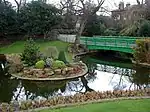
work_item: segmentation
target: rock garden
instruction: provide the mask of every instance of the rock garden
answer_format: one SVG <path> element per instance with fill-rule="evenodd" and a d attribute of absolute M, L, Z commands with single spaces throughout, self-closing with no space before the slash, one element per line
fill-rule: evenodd
<path fill-rule="evenodd" d="M 58 52 L 57 48 L 53 46 L 53 47 L 50 46 L 46 48 L 43 52 L 40 52 L 38 47 L 36 45 L 32 39 L 29 39 L 26 43 L 24 49 L 24 51 L 20 54 L 16 54 L 6 55 L 6 57 L 8 61 L 9 70 L 8 71 L 12 76 L 20 79 L 35 80 L 60 80 L 69 79 L 85 75 L 87 72 L 88 71 L 86 65 L 83 63 L 82 62 L 70 63 L 69 62 L 66 57 L 65 52 L 63 51 Z"/>

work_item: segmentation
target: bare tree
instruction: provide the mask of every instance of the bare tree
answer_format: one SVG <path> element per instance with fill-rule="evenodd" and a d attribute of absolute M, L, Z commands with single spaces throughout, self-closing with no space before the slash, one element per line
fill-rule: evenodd
<path fill-rule="evenodd" d="M 143 5 L 144 4 L 144 0 L 139 1 L 141 0 L 136 0 L 137 4 L 139 5 Z"/>
<path fill-rule="evenodd" d="M 94 13 L 95 15 L 98 10 L 99 12 L 99 10 L 102 6 L 105 0 L 97 0 L 97 3 L 94 2 L 94 0 L 63 0 L 63 2 L 61 2 L 61 6 L 63 7 L 62 9 L 68 8 L 66 4 L 71 3 L 72 9 L 71 9 L 75 14 L 76 15 L 78 16 L 80 25 L 78 29 L 78 31 L 76 35 L 75 44 L 75 46 L 78 46 L 80 43 L 80 37 L 84 29 L 86 24 L 89 17 L 94 15 Z"/>
<path fill-rule="evenodd" d="M 25 5 L 26 4 L 26 0 L 14 0 L 17 6 L 17 13 L 21 12 L 20 11 L 21 6 Z"/>
<path fill-rule="evenodd" d="M 150 0 L 145 0 L 146 8 L 146 19 L 150 20 Z"/>

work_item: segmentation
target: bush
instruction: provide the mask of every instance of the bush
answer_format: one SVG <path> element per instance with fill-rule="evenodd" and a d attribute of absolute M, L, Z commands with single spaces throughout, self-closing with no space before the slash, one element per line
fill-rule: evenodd
<path fill-rule="evenodd" d="M 145 20 L 145 22 L 144 20 L 140 26 L 140 27 L 138 31 L 138 35 L 141 36 L 149 37 L 150 35 L 150 21 Z"/>
<path fill-rule="evenodd" d="M 52 68 L 57 69 L 58 68 L 62 68 L 66 67 L 65 63 L 62 61 L 57 60 L 53 62 L 52 67 Z"/>
<path fill-rule="evenodd" d="M 136 46 L 135 51 L 133 57 L 134 55 L 134 59 L 138 62 L 140 62 L 144 63 L 145 62 L 150 63 L 150 59 L 149 55 L 150 47 L 149 49 L 150 45 L 150 39 L 140 39 L 136 41 Z"/>
<path fill-rule="evenodd" d="M 117 31 L 114 29 L 107 29 L 104 31 L 104 35 L 107 36 L 116 36 L 117 35 Z"/>
<path fill-rule="evenodd" d="M 38 61 L 35 65 L 37 67 L 35 68 L 42 69 L 43 69 L 46 64 L 43 60 Z"/>
<path fill-rule="evenodd" d="M 53 59 L 52 58 L 48 58 L 44 61 L 46 62 L 46 67 L 51 67 L 53 62 Z"/>
<path fill-rule="evenodd" d="M 39 51 L 39 47 L 37 47 L 37 46 L 33 40 L 34 39 L 29 38 L 31 39 L 27 40 L 27 42 L 26 42 L 24 50 L 21 56 L 21 57 L 25 64 L 27 64 L 29 66 L 35 65 L 35 64 L 39 59 L 40 61 L 40 55 L 39 57 L 40 52 Z"/>
<path fill-rule="evenodd" d="M 60 51 L 58 58 L 58 60 L 63 61 L 65 63 L 67 63 L 67 58 L 66 60 L 65 52 L 64 51 Z"/>
<path fill-rule="evenodd" d="M 47 47 L 43 53 L 44 56 L 48 58 L 50 58 L 57 59 L 58 57 L 58 53 L 59 53 L 56 47 L 54 46 L 51 46 Z"/>
<path fill-rule="evenodd" d="M 126 27 L 122 30 L 120 32 L 121 35 L 130 36 L 143 36 L 147 37 L 150 36 L 150 21 L 141 19 L 142 20 L 136 21 L 132 24 Z"/>

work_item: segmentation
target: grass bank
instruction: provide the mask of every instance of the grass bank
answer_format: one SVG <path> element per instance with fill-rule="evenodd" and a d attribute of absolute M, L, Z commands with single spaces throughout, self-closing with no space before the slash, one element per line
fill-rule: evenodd
<path fill-rule="evenodd" d="M 93 104 L 82 105 L 71 107 L 56 109 L 50 109 L 39 111 L 40 112 L 150 112 L 150 108 L 149 103 L 150 105 L 150 99 L 142 99 L 138 100 L 124 100 L 112 102 L 97 103 Z"/>
<path fill-rule="evenodd" d="M 40 51 L 44 51 L 45 48 L 49 46 L 56 46 L 59 52 L 62 51 L 64 51 L 66 54 L 67 59 L 70 61 L 72 60 L 72 54 L 67 52 L 67 49 L 70 44 L 65 42 L 59 41 L 38 41 L 35 43 L 39 46 L 40 50 Z M 0 53 L 5 54 L 17 53 L 21 53 L 24 49 L 24 47 L 25 41 L 17 41 L 17 42 L 10 44 L 12 45 L 5 46 L 0 48 Z"/>

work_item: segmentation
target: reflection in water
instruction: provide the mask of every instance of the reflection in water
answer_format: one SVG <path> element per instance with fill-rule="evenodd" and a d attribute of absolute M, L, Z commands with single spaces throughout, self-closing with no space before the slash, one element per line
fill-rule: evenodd
<path fill-rule="evenodd" d="M 107 60 L 96 59 L 92 57 L 92 58 L 88 56 L 84 57 L 83 61 L 86 63 L 89 69 L 89 73 L 86 76 L 78 78 L 72 80 L 60 81 L 49 81 L 43 82 L 31 81 L 15 80 L 11 80 L 7 78 L 2 77 L 1 79 L 0 77 L 0 102 L 9 102 L 12 100 L 22 101 L 32 99 L 30 100 L 41 99 L 47 99 L 52 97 L 73 95 L 77 93 L 84 93 L 88 91 L 96 91 L 119 90 L 134 89 L 138 89 L 142 88 L 149 87 L 150 77 L 150 70 L 147 68 L 140 67 L 134 65 L 129 62 L 124 62 L 114 59 L 113 61 L 111 60 L 107 61 Z"/>
<path fill-rule="evenodd" d="M 136 73 L 131 74 L 131 77 L 129 77 L 130 81 L 135 84 L 137 85 L 137 89 L 141 89 L 149 86 L 150 80 L 150 69 L 149 68 L 137 66 L 135 65 L 133 69 L 137 70 L 136 71 Z"/>
<path fill-rule="evenodd" d="M 7 102 L 11 101 L 14 94 L 13 92 L 16 91 L 18 83 L 18 81 L 16 80 L 9 80 L 8 78 L 1 76 L 0 77 L 0 102 Z"/>

